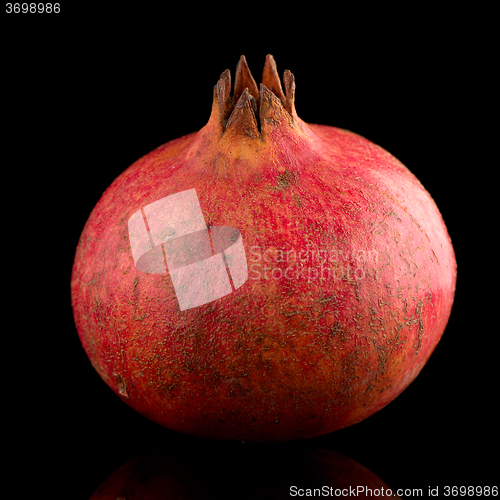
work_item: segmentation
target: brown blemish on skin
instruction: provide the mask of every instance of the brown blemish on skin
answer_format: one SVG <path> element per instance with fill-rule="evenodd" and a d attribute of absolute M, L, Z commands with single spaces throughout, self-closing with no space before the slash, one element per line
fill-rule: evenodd
<path fill-rule="evenodd" d="M 277 178 L 277 187 L 279 190 L 283 190 L 288 189 L 291 185 L 296 183 L 298 178 L 298 176 L 297 172 L 287 170 L 287 171 L 284 172 L 279 174 Z"/>
<path fill-rule="evenodd" d="M 116 382 L 117 387 L 119 394 L 127 398 L 129 397 L 129 395 L 127 389 L 127 385 L 125 381 L 121 376 L 120 374 L 115 374 Z"/>

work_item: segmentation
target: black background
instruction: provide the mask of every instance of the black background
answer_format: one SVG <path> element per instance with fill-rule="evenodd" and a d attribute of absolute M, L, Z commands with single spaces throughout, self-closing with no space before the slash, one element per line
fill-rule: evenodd
<path fill-rule="evenodd" d="M 9 418 L 5 434 L 14 436 L 10 464 L 22 476 L 17 482 L 21 499 L 31 486 L 56 498 L 86 499 L 115 468 L 146 450 L 166 448 L 172 443 L 196 446 L 196 440 L 162 428 L 131 410 L 100 380 L 81 347 L 72 317 L 69 282 L 76 244 L 90 211 L 111 181 L 137 159 L 167 141 L 202 128 L 210 114 L 213 87 L 224 69 L 234 70 L 240 54 L 244 54 L 258 83 L 267 52 L 274 55 L 280 74 L 288 68 L 296 75 L 296 109 L 302 120 L 347 128 L 364 136 L 396 155 L 421 181 L 439 206 L 455 247 L 458 265 L 457 291 L 453 311 L 444 336 L 425 368 L 407 390 L 379 413 L 350 428 L 312 440 L 312 444 L 333 449 L 361 463 L 394 488 L 498 484 L 498 432 L 496 427 L 498 326 L 495 321 L 496 255 L 491 217 L 495 213 L 489 188 L 496 183 L 494 164 L 484 156 L 495 142 L 491 80 L 493 75 L 487 33 L 467 30 L 464 18 L 423 16 L 411 32 L 408 13 L 381 24 L 368 17 L 362 26 L 356 16 L 334 16 L 317 23 L 324 13 L 291 21 L 261 8 L 240 17 L 230 11 L 197 13 L 204 25 L 143 9 L 140 19 L 130 12 L 126 23 L 111 15 L 81 18 L 74 12 L 61 23 L 4 24 L 3 41 L 4 203 L 6 232 L 3 287 L 9 292 L 4 314 L 4 411 Z M 223 461 L 229 449 L 225 443 L 212 442 L 214 457 Z"/>

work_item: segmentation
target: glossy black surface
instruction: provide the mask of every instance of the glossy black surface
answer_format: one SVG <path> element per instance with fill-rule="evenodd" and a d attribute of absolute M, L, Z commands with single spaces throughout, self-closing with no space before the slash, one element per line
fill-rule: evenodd
<path fill-rule="evenodd" d="M 117 467 L 144 452 L 176 446 L 212 446 L 214 460 L 226 461 L 229 445 L 217 442 L 206 443 L 162 428 L 131 410 L 114 395 L 92 368 L 80 344 L 72 317 L 69 283 L 75 247 L 89 213 L 112 180 L 137 159 L 167 141 L 202 128 L 210 114 L 213 87 L 223 69 L 234 70 L 240 54 L 245 54 L 254 76 L 259 80 L 266 53 L 274 54 L 280 74 L 288 67 L 296 77 L 296 105 L 299 116 L 308 122 L 329 124 L 355 131 L 390 151 L 414 172 L 434 198 L 443 215 L 456 250 L 458 265 L 457 295 L 448 327 L 429 363 L 410 387 L 382 411 L 355 426 L 311 440 L 312 445 L 334 450 L 362 464 L 394 488 L 424 488 L 449 485 L 493 485 L 498 479 L 496 402 L 498 398 L 497 331 L 489 298 L 497 292 L 485 288 L 497 282 L 493 233 L 479 226 L 488 216 L 483 176 L 493 168 L 465 152 L 473 139 L 470 130 L 484 125 L 468 114 L 474 108 L 465 76 L 478 68 L 468 53 L 439 39 L 428 45 L 409 42 L 401 53 L 395 40 L 379 45 L 350 46 L 349 39 L 338 39 L 302 50 L 276 42 L 260 45 L 199 43 L 196 48 L 177 40 L 144 38 L 130 33 L 94 39 L 90 33 L 5 37 L 4 74 L 9 111 L 4 117 L 8 130 L 4 146 L 11 152 L 4 166 L 7 221 L 13 226 L 4 242 L 8 255 L 4 267 L 17 276 L 2 282 L 16 305 L 15 315 L 6 304 L 5 316 L 14 315 L 14 327 L 5 319 L 6 412 L 12 420 L 4 430 L 16 438 L 10 466 L 21 473 L 20 492 L 32 487 L 58 498 L 86 499 Z"/>

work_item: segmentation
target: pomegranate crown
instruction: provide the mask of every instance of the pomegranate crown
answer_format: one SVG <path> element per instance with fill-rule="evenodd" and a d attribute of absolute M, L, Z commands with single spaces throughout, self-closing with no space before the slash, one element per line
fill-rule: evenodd
<path fill-rule="evenodd" d="M 295 80 L 293 75 L 289 70 L 285 70 L 283 77 L 285 92 L 283 92 L 275 61 L 272 55 L 267 54 L 261 82 L 259 90 L 251 73 L 244 55 L 241 56 L 236 68 L 233 93 L 231 97 L 231 76 L 228 68 L 223 72 L 214 88 L 214 109 L 223 134 L 233 129 L 253 138 L 262 138 L 262 130 L 265 124 L 278 124 L 284 117 L 292 128 L 296 124 L 301 124 L 295 110 L 294 98 L 295 94 Z"/>

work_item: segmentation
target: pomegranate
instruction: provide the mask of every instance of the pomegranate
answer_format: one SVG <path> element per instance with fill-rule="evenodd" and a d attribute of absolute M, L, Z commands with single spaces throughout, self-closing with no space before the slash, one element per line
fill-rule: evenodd
<path fill-rule="evenodd" d="M 329 126 L 304 123 L 295 113 L 295 79 L 288 70 L 283 74 L 284 92 L 272 57 L 268 55 L 259 89 L 243 56 L 238 63 L 232 96 L 230 72 L 226 69 L 215 87 L 211 116 L 202 130 L 166 143 L 135 162 L 112 182 L 92 211 L 77 246 L 71 281 L 72 304 L 76 326 L 86 353 L 103 380 L 132 408 L 167 428 L 195 436 L 252 441 L 280 441 L 318 436 L 359 422 L 386 406 L 416 378 L 441 338 L 452 308 L 456 278 L 456 263 L 450 237 L 433 199 L 409 170 L 387 151 L 353 132 Z"/>

